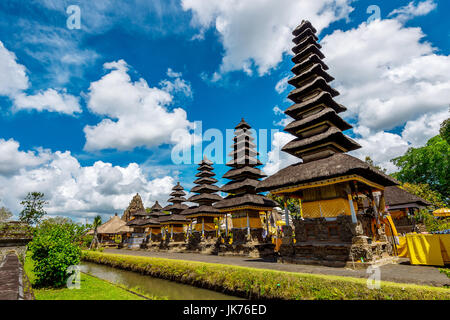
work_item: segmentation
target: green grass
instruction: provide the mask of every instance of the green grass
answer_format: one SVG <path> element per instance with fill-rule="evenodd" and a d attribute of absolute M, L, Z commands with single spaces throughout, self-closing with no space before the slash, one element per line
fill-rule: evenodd
<path fill-rule="evenodd" d="M 128 291 L 124 288 L 111 283 L 89 275 L 81 273 L 80 289 L 69 289 L 65 287 L 57 289 L 51 288 L 33 288 L 33 290 L 36 300 L 146 300 L 141 295 L 145 296 L 145 294 L 140 293 L 138 295 Z M 31 258 L 27 256 L 24 267 L 26 273 L 33 287 L 35 276 L 32 270 L 33 268 L 33 262 Z M 155 299 L 155 297 L 146 297 L 150 299 Z"/>
<path fill-rule="evenodd" d="M 450 300 L 450 289 L 410 284 L 402 284 L 382 281 L 380 289 L 369 289 L 365 279 L 338 276 L 306 274 L 217 264 L 149 257 L 145 257 L 83 251 L 82 256 L 84 260 L 107 265 L 114 267 L 138 272 L 156 277 L 172 280 L 205 288 L 216 290 L 253 299 L 295 299 L 299 300 L 308 299 L 327 299 L 397 300 L 401 299 L 428 300 Z"/>

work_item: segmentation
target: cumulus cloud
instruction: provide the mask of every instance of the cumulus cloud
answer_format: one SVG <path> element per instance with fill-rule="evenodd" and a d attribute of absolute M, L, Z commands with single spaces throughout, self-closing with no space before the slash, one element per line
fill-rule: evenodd
<path fill-rule="evenodd" d="M 13 102 L 13 107 L 15 111 L 25 109 L 32 110 L 57 112 L 72 115 L 77 112 L 81 112 L 78 99 L 62 90 L 49 89 L 40 91 L 36 94 L 32 95 L 25 93 L 30 85 L 26 72 L 26 68 L 22 65 L 17 63 L 15 54 L 4 47 L 3 43 L 0 40 L 0 73 L 3 75 L 0 78 L 0 95 L 9 97 Z"/>
<path fill-rule="evenodd" d="M 289 85 L 287 81 L 291 78 L 291 75 L 287 75 L 278 81 L 275 87 L 275 91 L 279 94 L 281 94 L 286 91 L 286 90 L 288 86 Z"/>
<path fill-rule="evenodd" d="M 173 96 L 169 93 L 175 90 L 187 90 L 187 84 L 177 77 L 178 82 L 165 83 L 162 88 L 150 87 L 144 79 L 133 82 L 128 73 L 129 67 L 124 60 L 104 64 L 104 68 L 110 71 L 99 80 L 90 84 L 87 100 L 87 105 L 90 111 L 105 118 L 98 124 L 84 127 L 86 139 L 85 150 L 100 150 L 104 149 L 131 150 L 138 146 L 153 147 L 166 143 L 173 144 L 178 142 L 178 138 L 173 135 L 181 130 L 189 137 L 189 130 L 193 129 L 193 124 L 187 120 L 186 111 L 181 108 L 176 108 L 171 111 L 166 108 L 173 102 Z M 173 75 L 171 69 L 169 74 Z"/>
<path fill-rule="evenodd" d="M 411 1 L 408 5 L 396 9 L 389 13 L 388 17 L 394 17 L 400 21 L 404 22 L 411 19 L 416 16 L 422 16 L 427 14 L 434 10 L 437 6 L 436 0 L 425 0 L 427 1 L 422 1 L 415 4 L 415 1 Z"/>
<path fill-rule="evenodd" d="M 292 37 L 291 32 L 301 21 L 299 14 L 303 17 L 307 17 L 319 31 L 327 27 L 333 22 L 347 17 L 353 9 L 350 4 L 353 0 L 318 0 L 314 1 L 304 0 L 253 1 L 233 0 L 212 0 L 208 1 L 196 0 L 182 0 L 182 8 L 186 11 L 192 11 L 192 19 L 191 24 L 199 29 L 200 35 L 209 28 L 214 28 L 220 35 L 220 39 L 224 48 L 224 55 L 220 69 L 220 73 L 238 70 L 242 70 L 248 74 L 252 74 L 255 68 L 260 75 L 265 74 L 282 60 L 283 54 L 289 52 L 292 46 L 291 41 Z"/>
<path fill-rule="evenodd" d="M 353 153 L 361 158 L 369 156 L 377 163 L 392 171 L 396 170 L 389 160 L 404 153 L 408 147 L 420 147 L 430 138 L 438 133 L 439 125 L 448 115 L 448 104 L 450 100 L 450 56 L 438 54 L 431 44 L 423 40 L 425 36 L 420 28 L 406 27 L 396 19 L 376 20 L 369 24 L 363 23 L 356 28 L 346 31 L 337 30 L 323 38 L 321 42 L 326 57 L 325 61 L 330 67 L 330 72 L 336 79 L 333 84 L 342 94 L 336 99 L 349 109 L 343 116 L 353 119 L 356 124 L 357 141 L 364 147 Z"/>
<path fill-rule="evenodd" d="M 0 197 L 2 204 L 9 208 L 17 215 L 21 209 L 20 202 L 28 192 L 38 191 L 45 193 L 46 198 L 49 202 L 47 209 L 48 215 L 64 215 L 83 222 L 85 218 L 91 218 L 100 213 L 105 217 L 117 213 L 121 214 L 131 200 L 132 196 L 138 192 L 141 196 L 146 206 L 151 206 L 155 200 L 165 203 L 175 183 L 173 177 L 165 176 L 149 180 L 139 165 L 131 162 L 127 167 L 114 166 L 110 163 L 98 161 L 91 166 L 82 166 L 74 156 L 68 151 L 63 152 L 57 151 L 53 153 L 47 150 L 27 151 L 19 151 L 19 143 L 13 140 L 0 140 Z"/>
<path fill-rule="evenodd" d="M 268 157 L 267 162 L 262 169 L 266 175 L 271 175 L 284 168 L 292 164 L 297 163 L 302 161 L 300 159 L 289 154 L 281 151 L 282 147 L 290 141 L 296 137 L 288 133 L 284 132 L 276 132 L 273 136 L 271 150 L 266 157 Z"/>
<path fill-rule="evenodd" d="M 170 80 L 166 79 L 161 81 L 159 85 L 163 90 L 172 94 L 180 93 L 186 97 L 192 98 L 193 94 L 191 86 L 189 82 L 181 78 L 182 77 L 182 73 L 180 73 L 174 72 L 170 67 L 167 72 L 167 76 L 173 80 Z"/>

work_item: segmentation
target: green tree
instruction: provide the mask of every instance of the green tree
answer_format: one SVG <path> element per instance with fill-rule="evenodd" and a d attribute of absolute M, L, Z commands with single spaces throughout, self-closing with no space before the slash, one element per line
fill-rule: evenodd
<path fill-rule="evenodd" d="M 4 222 L 8 220 L 13 216 L 10 210 L 5 207 L 1 207 L 0 210 L 0 222 Z"/>
<path fill-rule="evenodd" d="M 440 129 L 440 135 L 449 145 L 450 143 L 450 118 L 448 118 L 442 122 Z"/>
<path fill-rule="evenodd" d="M 73 223 L 67 223 L 61 224 L 50 221 L 44 221 L 37 226 L 34 234 L 33 239 L 28 245 L 31 252 L 31 257 L 34 262 L 34 266 L 33 270 L 36 276 L 36 285 L 46 287 L 59 287 L 63 286 L 70 275 L 66 270 L 72 265 L 76 265 L 80 262 L 81 250 L 77 242 L 79 233 L 78 226 Z"/>
<path fill-rule="evenodd" d="M 292 198 L 288 198 L 287 200 L 287 204 L 288 210 L 293 217 L 299 220 L 301 216 L 300 211 L 300 203 L 298 199 Z M 277 196 L 273 194 L 269 193 L 268 197 L 278 203 L 280 207 L 284 210 L 284 201 L 283 197 Z"/>
<path fill-rule="evenodd" d="M 48 202 L 44 200 L 44 193 L 36 192 L 29 192 L 26 197 L 21 203 L 25 208 L 20 212 L 19 220 L 31 225 L 37 224 L 46 213 L 44 209 L 44 205 L 48 204 Z"/>
<path fill-rule="evenodd" d="M 383 173 L 387 173 L 387 169 L 380 167 L 382 166 L 375 165 L 373 161 L 370 156 L 366 156 L 365 158 L 365 162 L 369 164 L 371 166 L 383 172 Z"/>
<path fill-rule="evenodd" d="M 402 183 L 424 184 L 428 184 L 431 190 L 435 191 L 441 194 L 444 202 L 449 203 L 450 195 L 450 145 L 439 135 L 430 139 L 424 147 L 418 148 L 410 148 L 404 155 L 391 160 L 400 170 L 392 175 Z"/>
<path fill-rule="evenodd" d="M 439 208 L 443 207 L 446 205 L 442 198 L 441 194 L 431 189 L 429 185 L 427 184 L 417 184 L 405 183 L 400 187 L 411 193 L 429 202 L 433 208 L 433 210 Z"/>

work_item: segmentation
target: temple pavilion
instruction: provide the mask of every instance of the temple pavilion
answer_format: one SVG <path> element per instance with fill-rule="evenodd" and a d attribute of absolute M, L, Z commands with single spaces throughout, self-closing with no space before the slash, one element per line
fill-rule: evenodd
<path fill-rule="evenodd" d="M 162 209 L 169 212 L 171 214 L 161 216 L 159 220 L 160 223 L 163 228 L 163 237 L 168 244 L 176 242 L 177 243 L 184 242 L 185 239 L 184 226 L 188 224 L 189 222 L 186 217 L 180 214 L 183 211 L 189 207 L 182 202 L 186 202 L 184 189 L 178 181 L 176 186 L 172 188 L 171 198 L 167 199 L 170 204 Z"/>
<path fill-rule="evenodd" d="M 133 229 L 131 236 L 128 240 L 128 248 L 133 249 L 137 249 L 141 248 L 141 246 L 146 240 L 146 232 L 147 226 L 151 219 L 150 219 L 149 214 L 145 209 L 141 209 L 132 213 L 130 219 L 125 225 Z M 152 221 L 157 223 L 157 221 Z"/>
<path fill-rule="evenodd" d="M 145 242 L 147 248 L 153 244 L 159 245 L 161 241 L 162 236 L 161 235 L 161 230 L 160 217 L 166 215 L 162 212 L 162 208 L 157 200 L 154 205 L 150 208 L 150 212 L 148 212 L 148 217 L 141 225 L 146 228 L 146 234 L 147 236 Z"/>
<path fill-rule="evenodd" d="M 220 188 L 222 192 L 229 193 L 226 198 L 216 203 L 215 207 L 225 214 L 231 214 L 232 218 L 232 244 L 226 241 L 220 250 L 230 254 L 242 254 L 254 256 L 260 256 L 273 254 L 273 245 L 263 238 L 263 233 L 264 227 L 260 215 L 261 213 L 265 214 L 277 205 L 270 199 L 256 192 L 255 187 L 257 186 L 259 179 L 266 176 L 257 167 L 262 164 L 257 158 L 256 146 L 250 130 L 250 125 L 243 119 L 235 128 L 234 144 L 232 146 L 233 151 L 230 153 L 231 159 L 226 165 L 232 168 L 222 177 L 232 180 Z"/>
<path fill-rule="evenodd" d="M 196 193 L 187 200 L 199 205 L 183 211 L 182 214 L 191 221 L 189 228 L 189 249 L 193 250 L 208 251 L 210 254 L 216 247 L 215 239 L 218 239 L 218 220 L 224 215 L 218 209 L 211 206 L 223 198 L 216 193 L 221 189 L 215 185 L 218 181 L 214 178 L 215 174 L 213 171 L 213 163 L 205 158 L 199 164 L 197 168 L 198 172 L 196 175 L 197 179 L 193 183 L 197 185 L 191 189 L 191 193 Z M 192 227 L 195 222 L 195 228 Z"/>
<path fill-rule="evenodd" d="M 283 227 L 284 236 L 280 251 L 282 261 L 342 266 L 350 261 L 364 264 L 375 261 L 388 260 L 391 253 L 394 237 L 386 237 L 384 224 L 389 223 L 385 206 L 384 193 L 385 187 L 398 184 L 394 179 L 366 163 L 345 153 L 360 148 L 359 144 L 344 134 L 343 131 L 351 129 L 351 125 L 338 115 L 347 109 L 333 99 L 340 94 L 328 84 L 335 79 L 327 73 L 328 67 L 323 61 L 324 56 L 316 34 L 316 30 L 309 21 L 303 21 L 292 33 L 294 37 L 293 77 L 287 82 L 295 87 L 287 97 L 295 103 L 285 110 L 285 114 L 294 119 L 283 129 L 295 137 L 281 149 L 303 161 L 287 167 L 258 183 L 257 192 L 269 191 L 275 195 L 300 199 L 303 219 L 294 220 L 295 234 L 289 224 L 287 207 L 285 207 L 286 226 Z M 371 207 L 365 209 L 358 205 L 359 198 L 366 198 Z"/>

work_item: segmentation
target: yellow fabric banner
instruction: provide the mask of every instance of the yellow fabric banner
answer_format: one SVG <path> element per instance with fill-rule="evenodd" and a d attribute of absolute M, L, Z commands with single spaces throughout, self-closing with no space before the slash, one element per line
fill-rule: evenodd
<path fill-rule="evenodd" d="M 398 255 L 399 257 L 403 257 L 408 258 L 408 248 L 406 238 L 407 237 L 401 236 L 398 237 L 399 241 L 399 245 L 397 245 Z"/>
<path fill-rule="evenodd" d="M 407 246 L 411 264 L 433 265 L 440 266 L 444 265 L 441 249 L 440 239 L 440 235 L 414 234 L 406 235 Z"/>
<path fill-rule="evenodd" d="M 444 235 L 439 235 L 439 240 L 440 240 L 442 256 L 445 263 L 450 263 L 450 235 L 448 234 L 442 234 Z"/>

